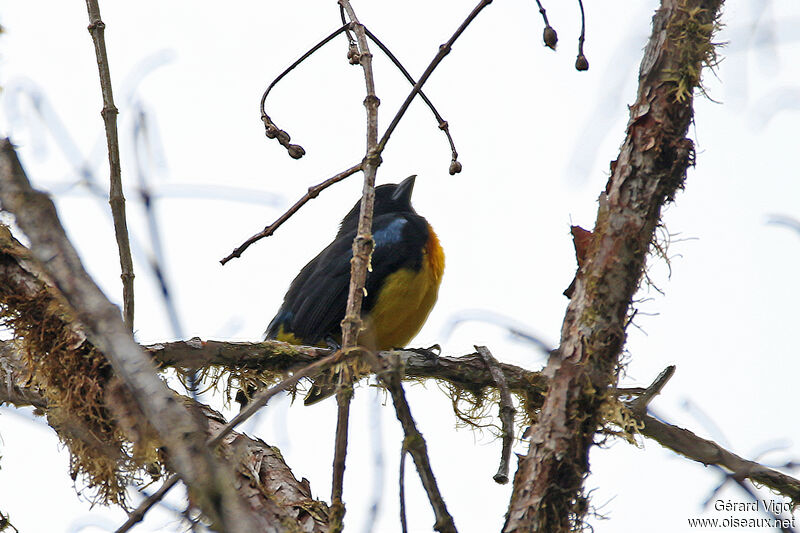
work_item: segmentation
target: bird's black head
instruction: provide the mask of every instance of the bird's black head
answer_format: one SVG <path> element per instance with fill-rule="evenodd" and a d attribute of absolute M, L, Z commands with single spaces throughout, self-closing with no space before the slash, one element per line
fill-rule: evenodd
<path fill-rule="evenodd" d="M 416 175 L 412 175 L 398 184 L 385 184 L 375 188 L 375 197 L 373 217 L 377 217 L 384 214 L 393 213 L 415 213 L 411 203 L 411 197 L 415 181 Z M 357 228 L 361 202 L 360 199 L 343 219 L 341 223 L 339 234 L 346 232 L 355 230 Z"/>

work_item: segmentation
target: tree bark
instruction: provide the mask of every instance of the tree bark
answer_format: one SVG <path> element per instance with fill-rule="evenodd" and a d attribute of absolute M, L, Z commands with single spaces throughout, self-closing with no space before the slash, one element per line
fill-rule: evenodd
<path fill-rule="evenodd" d="M 692 92 L 699 84 L 700 68 L 714 59 L 711 40 L 722 0 L 663 0 L 653 19 L 653 30 L 640 67 L 637 101 L 631 106 L 626 138 L 616 161 L 611 164 L 612 175 L 599 199 L 599 207 L 591 244 L 579 269 L 562 328 L 560 348 L 551 355 L 544 373 L 550 380 L 550 388 L 531 438 L 528 453 L 520 458 L 503 532 L 540 531 L 550 533 L 574 531 L 581 525 L 589 504 L 582 485 L 589 472 L 588 456 L 596 431 L 602 426 L 601 407 L 608 399 L 608 388 L 616 383 L 620 354 L 625 341 L 632 299 L 639 285 L 662 208 L 683 185 L 687 167 L 694 162 L 693 143 L 685 137 L 693 115 Z"/>

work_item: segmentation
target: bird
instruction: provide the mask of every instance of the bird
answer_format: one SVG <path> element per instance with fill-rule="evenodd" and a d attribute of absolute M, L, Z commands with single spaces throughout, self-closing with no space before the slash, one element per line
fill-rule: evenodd
<path fill-rule="evenodd" d="M 363 326 L 359 334 L 359 344 L 374 351 L 405 347 L 419 332 L 436 302 L 444 270 L 444 253 L 438 237 L 427 220 L 416 212 L 411 203 L 416 176 L 411 176 L 401 182 L 376 186 L 372 230 L 374 247 L 367 275 L 361 314 Z M 348 294 L 353 241 L 356 235 L 360 209 L 360 199 L 342 220 L 338 232 L 332 242 L 307 264 L 292 281 L 279 310 L 266 329 L 265 337 L 299 345 L 339 347 L 341 343 L 341 323 L 345 314 Z M 310 405 L 330 396 L 335 390 L 330 373 L 327 380 L 318 377 L 303 403 Z"/>

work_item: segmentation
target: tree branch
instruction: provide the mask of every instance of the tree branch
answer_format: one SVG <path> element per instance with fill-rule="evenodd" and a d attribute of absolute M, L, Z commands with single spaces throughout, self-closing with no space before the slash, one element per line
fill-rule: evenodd
<path fill-rule="evenodd" d="M 66 300 L 91 341 L 109 360 L 115 372 L 126 384 L 146 416 L 146 422 L 152 425 L 170 452 L 170 462 L 190 488 L 199 506 L 215 526 L 232 532 L 251 531 L 248 518 L 238 516 L 242 503 L 234 491 L 230 474 L 220 467 L 205 446 L 202 429 L 181 404 L 177 403 L 173 392 L 157 377 L 155 367 L 135 342 L 120 317 L 118 309 L 110 303 L 84 269 L 76 252 L 68 240 L 58 218 L 54 205 L 47 195 L 31 188 L 9 140 L 0 141 L 0 201 L 5 209 L 13 213 L 19 226 L 31 241 L 31 253 L 39 261 Z"/>
<path fill-rule="evenodd" d="M 399 357 L 395 357 L 393 363 L 385 366 L 384 370 L 379 372 L 378 376 L 391 395 L 397 417 L 404 431 L 403 450 L 411 455 L 435 515 L 434 529 L 442 533 L 457 533 L 453 518 L 448 511 L 432 470 L 425 440 L 417 428 L 404 393 L 402 382 L 403 369 Z M 383 362 L 373 362 L 373 368 L 383 366 Z"/>
<path fill-rule="evenodd" d="M 627 135 L 600 200 L 593 241 L 576 278 L 575 289 L 563 323 L 560 348 L 550 358 L 544 373 L 550 378 L 550 388 L 531 438 L 528 453 L 520 459 L 504 529 L 505 533 L 533 531 L 559 533 L 579 529 L 588 506 L 583 490 L 584 480 L 589 471 L 588 456 L 597 429 L 603 425 L 601 410 L 610 386 L 614 386 L 632 299 L 643 273 L 646 258 L 662 208 L 684 184 L 686 168 L 693 162 L 693 143 L 685 137 L 692 118 L 692 90 L 698 86 L 702 65 L 714 60 L 711 39 L 722 0 L 664 0 L 653 20 L 653 31 L 642 62 L 636 103 L 631 107 Z"/>
<path fill-rule="evenodd" d="M 514 417 L 516 413 L 505 377 L 497 361 L 492 355 L 488 348 L 484 346 L 475 346 L 477 351 L 485 361 L 487 368 L 490 372 L 495 382 L 500 394 L 500 400 L 499 415 L 502 425 L 502 448 L 500 464 L 496 473 L 493 478 L 497 483 L 502 484 L 508 483 L 509 464 L 514 435 Z"/>
<path fill-rule="evenodd" d="M 110 173 L 109 203 L 111 208 L 120 260 L 125 324 L 133 332 L 134 316 L 134 273 L 126 217 L 125 200 L 122 187 L 119 145 L 116 119 L 118 111 L 114 103 L 109 65 L 104 37 L 105 24 L 101 19 L 99 7 L 97 0 L 86 0 L 90 24 L 88 28 L 93 40 L 96 54 L 103 100 L 103 108 L 101 114 L 104 120 L 108 150 Z"/>

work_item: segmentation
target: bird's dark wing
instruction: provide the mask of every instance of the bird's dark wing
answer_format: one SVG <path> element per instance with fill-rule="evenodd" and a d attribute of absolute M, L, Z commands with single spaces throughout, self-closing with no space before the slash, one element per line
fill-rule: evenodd
<path fill-rule="evenodd" d="M 340 235 L 316 257 L 305 266 L 292 283 L 284 299 L 283 305 L 269 326 L 266 334 L 267 338 L 276 338 L 282 325 L 285 332 L 292 333 L 304 343 L 313 345 L 325 341 L 327 336 L 338 340 L 340 336 L 340 323 L 345 314 L 353 242 L 355 230 Z M 364 311 L 368 311 L 374 303 L 385 277 L 403 267 L 419 268 L 422 248 L 427 240 L 427 227 L 423 218 L 416 214 L 383 214 L 373 220 L 373 233 L 375 244 L 372 260 L 372 271 L 367 274 L 367 296 L 364 302 Z"/>

